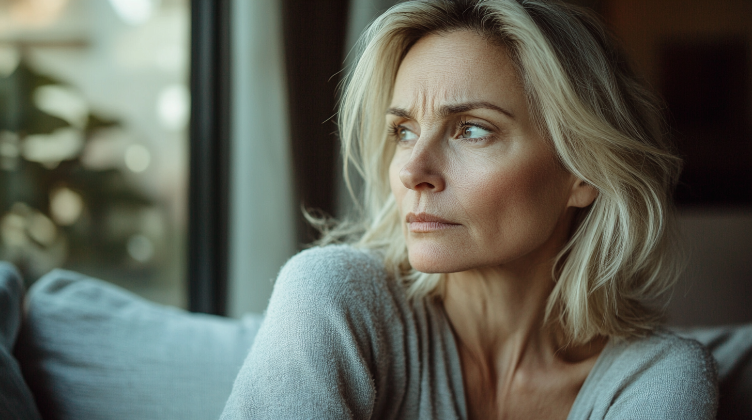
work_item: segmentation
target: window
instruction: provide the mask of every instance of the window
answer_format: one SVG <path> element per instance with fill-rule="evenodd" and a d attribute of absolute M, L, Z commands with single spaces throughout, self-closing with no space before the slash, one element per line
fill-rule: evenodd
<path fill-rule="evenodd" d="M 0 219 L 0 258 L 14 262 L 31 282 L 54 267 L 63 267 L 108 280 L 158 302 L 186 307 L 187 163 L 188 159 L 190 6 L 187 0 L 64 0 L 44 1 L 18 0 L 0 3 Z"/>

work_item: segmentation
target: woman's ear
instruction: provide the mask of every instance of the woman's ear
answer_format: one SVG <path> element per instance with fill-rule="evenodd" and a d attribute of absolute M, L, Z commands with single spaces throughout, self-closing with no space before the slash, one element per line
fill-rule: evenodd
<path fill-rule="evenodd" d="M 592 204 L 598 194 L 598 190 L 590 184 L 580 179 L 576 179 L 573 185 L 568 202 L 568 207 L 584 208 Z"/>

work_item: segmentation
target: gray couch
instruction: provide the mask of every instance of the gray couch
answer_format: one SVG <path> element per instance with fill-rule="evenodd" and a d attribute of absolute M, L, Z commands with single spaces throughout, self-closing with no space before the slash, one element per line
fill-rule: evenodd
<path fill-rule="evenodd" d="M 56 270 L 41 279 L 30 289 L 24 306 L 22 281 L 11 265 L 0 263 L 0 419 L 122 420 L 179 419 L 217 419 L 231 390 L 233 381 L 259 328 L 261 317 L 256 315 L 237 320 L 191 313 L 151 303 L 115 286 L 68 271 Z M 718 362 L 721 387 L 720 419 L 752 419 L 752 325 L 736 327 L 684 330 L 679 333 L 696 338 L 710 348 Z"/>

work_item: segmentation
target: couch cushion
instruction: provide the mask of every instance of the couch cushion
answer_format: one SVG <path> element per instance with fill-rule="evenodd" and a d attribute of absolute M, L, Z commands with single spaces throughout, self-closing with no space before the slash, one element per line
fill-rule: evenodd
<path fill-rule="evenodd" d="M 718 420 L 737 420 L 752 419 L 752 355 L 752 324 L 747 325 L 706 328 L 680 329 L 676 331 L 680 335 L 697 340 L 707 347 L 713 355 L 718 365 L 719 383 L 719 401 Z"/>
<path fill-rule="evenodd" d="M 29 291 L 28 307 L 16 350 L 16 356 L 36 398 L 38 407 L 45 419 L 113 419 L 121 420 L 178 419 L 182 420 L 218 418 L 230 393 L 234 379 L 252 343 L 260 323 L 260 316 L 236 320 L 201 314 L 194 314 L 149 302 L 115 286 L 68 271 L 56 270 L 39 280 Z"/>
<path fill-rule="evenodd" d="M 7 263 L 0 262 L 0 419 L 16 419 L 23 420 L 40 419 L 40 415 L 36 409 L 33 397 L 23 378 L 18 364 L 11 354 L 21 323 L 21 311 L 23 296 L 23 284 L 20 277 L 14 267 Z"/>

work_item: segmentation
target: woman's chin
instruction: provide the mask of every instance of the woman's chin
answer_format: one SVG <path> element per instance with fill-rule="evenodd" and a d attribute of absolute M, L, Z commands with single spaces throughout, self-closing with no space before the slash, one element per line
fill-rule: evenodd
<path fill-rule="evenodd" d="M 467 262 L 462 260 L 456 252 L 455 253 L 433 249 L 421 249 L 415 250 L 409 249 L 408 256 L 411 267 L 416 270 L 425 273 L 449 273 L 467 270 Z"/>

